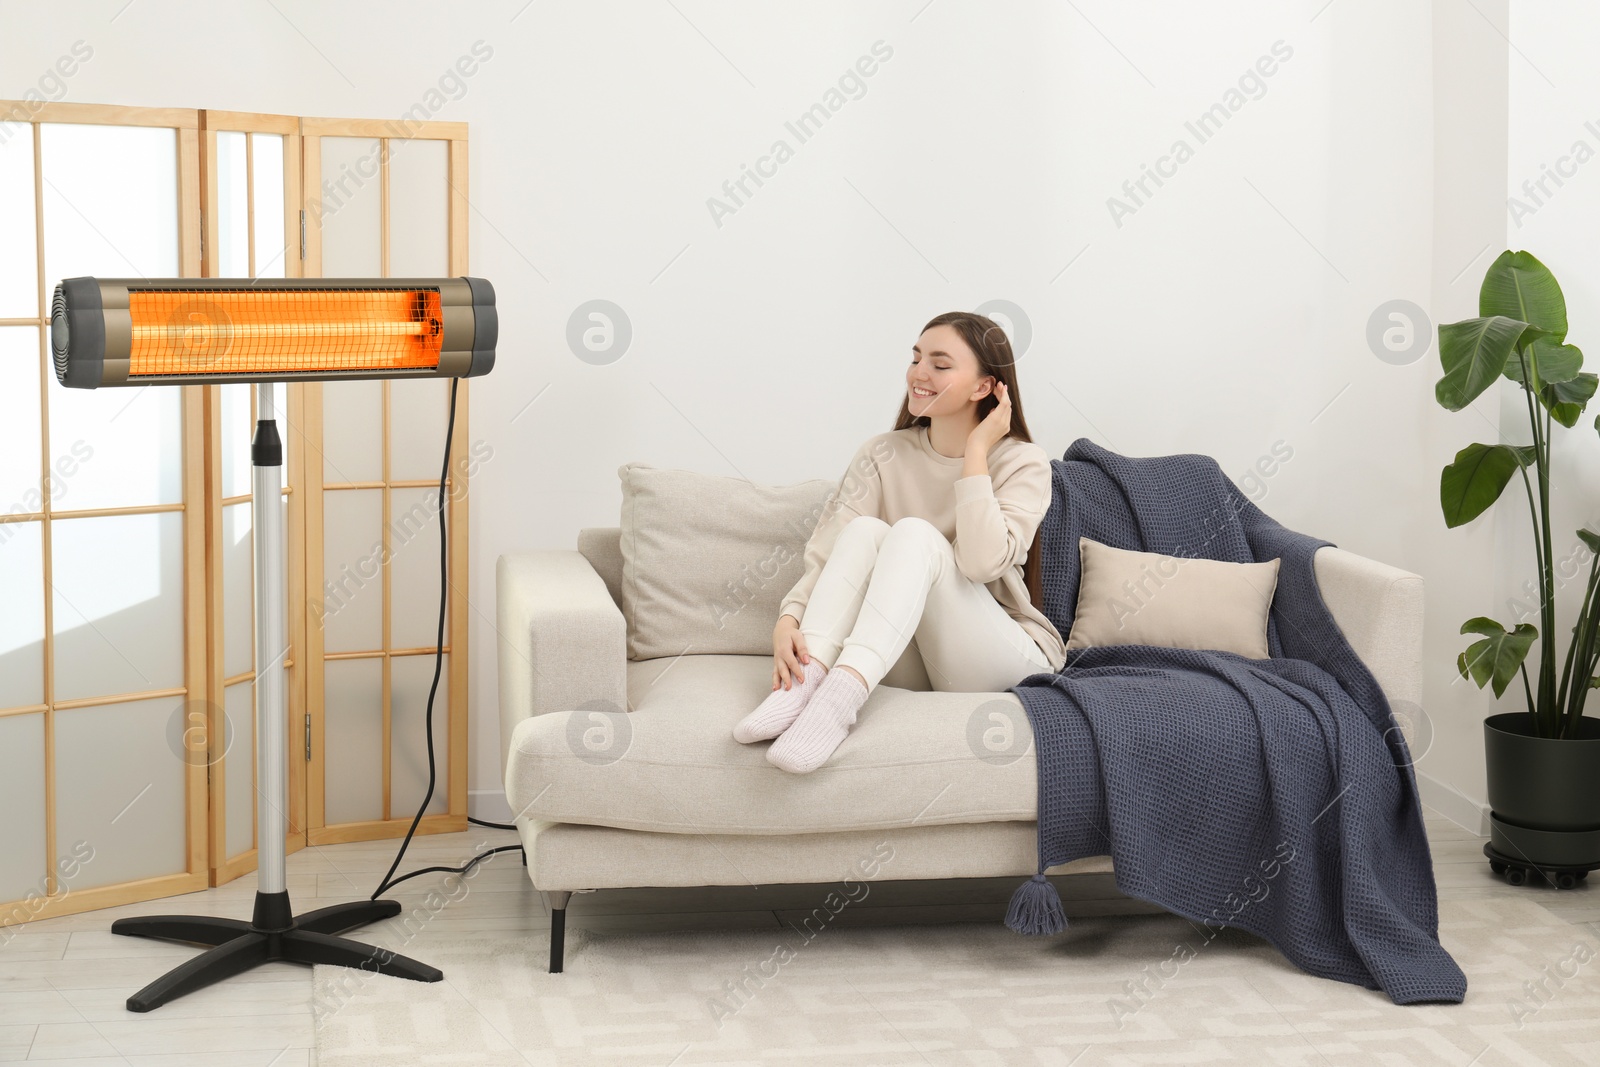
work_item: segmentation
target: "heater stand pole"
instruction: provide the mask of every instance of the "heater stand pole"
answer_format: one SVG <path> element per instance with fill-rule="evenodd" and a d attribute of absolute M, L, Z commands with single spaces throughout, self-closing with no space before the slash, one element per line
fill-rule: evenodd
<path fill-rule="evenodd" d="M 255 663 L 258 886 L 252 922 L 212 916 L 152 915 L 116 919 L 111 926 L 112 933 L 196 943 L 213 947 L 179 965 L 128 998 L 127 1010 L 145 1013 L 175 998 L 269 962 L 281 960 L 352 967 L 419 981 L 436 982 L 444 978 L 441 970 L 392 952 L 334 935 L 399 914 L 402 906 L 395 900 L 362 900 L 329 906 L 294 917 L 285 885 L 287 763 L 284 610 L 282 487 L 282 448 L 275 421 L 272 383 L 255 383 L 258 422 L 252 446 L 255 603 Z"/>

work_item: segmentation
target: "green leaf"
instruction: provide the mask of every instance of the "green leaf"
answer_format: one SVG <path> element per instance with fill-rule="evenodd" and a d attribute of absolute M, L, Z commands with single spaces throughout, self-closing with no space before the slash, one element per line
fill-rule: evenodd
<path fill-rule="evenodd" d="M 1575 346 L 1556 343 L 1540 335 L 1524 346 L 1530 360 L 1536 363 L 1535 369 L 1541 384 L 1553 382 L 1568 381 L 1577 376 L 1582 366 L 1583 356 L 1580 349 Z M 1519 383 L 1524 380 L 1522 361 L 1514 354 L 1508 357 L 1503 373 L 1506 378 Z"/>
<path fill-rule="evenodd" d="M 1600 554 L 1600 535 L 1586 528 L 1582 528 L 1577 531 L 1577 534 L 1584 543 L 1593 553 Z"/>
<path fill-rule="evenodd" d="M 1463 624 L 1460 632 L 1486 634 L 1485 639 L 1474 643 L 1458 657 L 1458 668 L 1464 677 L 1470 676 L 1480 687 L 1492 680 L 1495 697 L 1502 696 L 1520 668 L 1537 636 L 1537 629 L 1530 623 L 1521 623 L 1509 634 L 1494 620 L 1484 617 L 1477 617 Z"/>
<path fill-rule="evenodd" d="M 1549 343 L 1561 343 L 1555 340 L 1553 332 L 1535 325 L 1528 324 L 1518 338 L 1517 347 L 1524 348 L 1538 341 L 1545 341 Z"/>
<path fill-rule="evenodd" d="M 1440 359 L 1446 375 L 1436 384 L 1436 397 L 1441 405 L 1452 411 L 1459 411 L 1477 397 L 1502 374 L 1518 340 L 1528 326 L 1527 322 L 1502 316 L 1484 317 L 1439 326 Z"/>
<path fill-rule="evenodd" d="M 1543 263 L 1526 251 L 1513 252 L 1508 249 L 1502 253 L 1488 269 L 1480 289 L 1480 317 L 1503 316 L 1538 326 L 1556 342 L 1564 340 L 1567 330 L 1567 311 L 1563 294 L 1553 275 Z"/>
<path fill-rule="evenodd" d="M 1541 403 L 1550 411 L 1552 418 L 1569 428 L 1574 427 L 1589 399 L 1593 397 L 1600 380 L 1594 373 L 1584 372 L 1569 381 L 1550 382 L 1542 387 L 1539 396 Z"/>
<path fill-rule="evenodd" d="M 1468 523 L 1496 502 L 1512 475 L 1524 465 L 1525 454 L 1516 447 L 1474 443 L 1458 452 L 1453 463 L 1441 471 L 1440 494 L 1441 505 L 1448 529 Z"/>

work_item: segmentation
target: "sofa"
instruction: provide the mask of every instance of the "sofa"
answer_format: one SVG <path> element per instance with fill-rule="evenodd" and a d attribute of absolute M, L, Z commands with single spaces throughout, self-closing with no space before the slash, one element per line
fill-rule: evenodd
<path fill-rule="evenodd" d="M 822 509 L 847 490 L 849 479 L 776 487 L 625 463 L 623 525 L 580 529 L 573 549 L 534 549 L 501 555 L 496 564 L 499 706 L 505 786 L 532 885 L 543 894 L 551 915 L 549 972 L 561 972 L 565 913 L 572 894 L 610 888 L 730 886 L 858 881 L 1015 877 L 1019 885 L 1037 870 L 1037 769 L 1028 717 L 1013 693 L 935 692 L 912 645 L 869 697 L 849 735 L 821 769 L 797 776 L 766 761 L 768 741 L 745 745 L 732 738 L 732 726 L 771 692 L 771 634 L 780 600 L 801 573 L 800 552 Z M 1330 545 L 1313 557 L 1320 591 L 1340 628 L 1384 689 L 1408 740 L 1421 689 L 1423 586 L 1420 576 Z M 1069 902 L 1074 878 L 1110 881 L 1111 858 L 1092 855 L 1045 871 Z M 760 579 L 741 582 L 738 611 L 706 610 L 704 582 L 753 573 Z M 1125 898 L 1130 913 L 1155 907 Z"/>

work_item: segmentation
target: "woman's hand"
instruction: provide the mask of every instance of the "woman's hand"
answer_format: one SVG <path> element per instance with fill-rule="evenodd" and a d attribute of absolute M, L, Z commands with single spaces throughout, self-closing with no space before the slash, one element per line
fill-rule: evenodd
<path fill-rule="evenodd" d="M 777 690 L 781 683 L 785 691 L 804 678 L 803 664 L 809 664 L 809 652 L 799 628 L 800 623 L 791 616 L 786 614 L 781 616 L 774 631 L 773 638 L 775 664 L 773 674 L 772 690 Z"/>
<path fill-rule="evenodd" d="M 997 404 L 989 413 L 969 434 L 967 445 L 968 455 L 975 451 L 985 456 L 995 444 L 1010 433 L 1012 406 L 1005 383 L 997 380 L 994 394 L 998 399 Z"/>

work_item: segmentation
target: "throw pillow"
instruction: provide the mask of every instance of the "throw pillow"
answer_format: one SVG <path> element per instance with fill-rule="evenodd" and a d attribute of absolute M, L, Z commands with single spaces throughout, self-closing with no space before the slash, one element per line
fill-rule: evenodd
<path fill-rule="evenodd" d="M 1080 536 L 1080 569 L 1077 605 L 1066 649 L 1129 644 L 1229 651 L 1248 658 L 1268 659 L 1267 622 L 1281 560 L 1245 564 L 1120 549 Z"/>
<path fill-rule="evenodd" d="M 820 479 L 784 486 L 761 485 L 742 479 L 626 462 L 618 469 L 623 495 L 621 514 L 622 602 L 630 661 L 697 653 L 772 655 L 772 635 L 782 598 L 803 575 L 805 546 L 836 483 Z"/>

